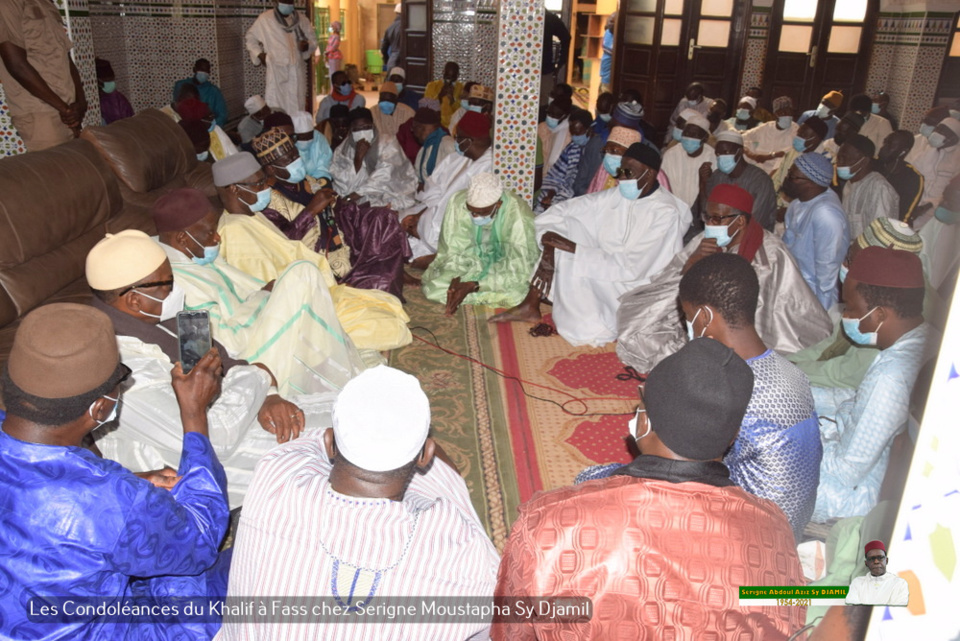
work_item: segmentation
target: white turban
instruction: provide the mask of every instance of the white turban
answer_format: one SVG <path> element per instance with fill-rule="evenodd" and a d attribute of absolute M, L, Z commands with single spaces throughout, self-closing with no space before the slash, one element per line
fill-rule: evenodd
<path fill-rule="evenodd" d="M 467 192 L 467 204 L 473 207 L 480 208 L 489 207 L 498 201 L 502 196 L 503 190 L 499 178 L 493 173 L 486 172 L 475 175 L 471 180 Z"/>
<path fill-rule="evenodd" d="M 728 129 L 716 134 L 716 142 L 730 142 L 743 147 L 743 139 L 741 134 L 735 130 L 732 129 Z"/>
<path fill-rule="evenodd" d="M 244 106 L 249 115 L 252 115 L 262 110 L 267 104 L 261 95 L 254 95 L 245 100 Z"/>

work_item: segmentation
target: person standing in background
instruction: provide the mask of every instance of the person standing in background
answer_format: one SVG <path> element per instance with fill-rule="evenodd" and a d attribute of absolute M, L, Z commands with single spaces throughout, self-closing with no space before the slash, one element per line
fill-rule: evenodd
<path fill-rule="evenodd" d="M 332 89 L 332 82 L 333 74 L 340 70 L 342 63 L 343 54 L 340 50 L 340 33 L 343 25 L 338 21 L 333 21 L 330 25 L 325 54 L 326 63 L 328 71 L 328 81 Z"/>
<path fill-rule="evenodd" d="M 266 103 L 287 113 L 293 113 L 304 109 L 306 104 L 306 77 L 304 62 L 310 58 L 317 47 L 316 36 L 310 21 L 296 10 L 293 3 L 275 0 L 275 7 L 262 13 L 245 34 L 245 44 L 252 63 L 257 66 L 266 65 L 266 78 L 264 96 Z"/>
<path fill-rule="evenodd" d="M 602 54 L 600 70 L 601 78 L 601 92 L 612 92 L 612 73 L 615 39 L 614 33 L 616 26 L 617 12 L 613 12 L 607 20 L 604 34 L 602 42 Z"/>

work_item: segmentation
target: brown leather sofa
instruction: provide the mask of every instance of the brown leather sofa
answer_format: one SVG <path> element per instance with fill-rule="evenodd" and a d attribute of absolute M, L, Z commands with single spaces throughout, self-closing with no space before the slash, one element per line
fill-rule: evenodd
<path fill-rule="evenodd" d="M 80 137 L 93 144 L 117 178 L 121 195 L 127 206 L 125 215 L 110 223 L 111 232 L 133 227 L 155 234 L 155 230 L 150 219 L 149 211 L 154 202 L 163 195 L 181 187 L 194 187 L 213 199 L 217 198 L 210 164 L 198 161 L 192 144 L 186 133 L 174 120 L 157 109 L 147 109 L 130 118 L 117 121 L 107 126 L 91 127 L 84 130 Z"/>
<path fill-rule="evenodd" d="M 155 235 L 156 230 L 148 211 L 156 199 L 174 189 L 192 185 L 216 199 L 210 163 L 199 163 L 186 133 L 171 119 L 158 110 L 148 110 L 105 127 L 86 128 L 77 140 L 46 150 L 0 159 L 0 368 L 6 363 L 19 320 L 34 307 L 54 302 L 85 302 L 92 296 L 84 276 L 86 254 L 106 233 L 135 228 Z"/>

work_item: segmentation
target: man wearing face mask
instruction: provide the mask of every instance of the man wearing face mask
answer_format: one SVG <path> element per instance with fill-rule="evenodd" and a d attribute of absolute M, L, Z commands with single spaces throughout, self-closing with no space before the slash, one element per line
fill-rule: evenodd
<path fill-rule="evenodd" d="M 924 182 L 923 176 L 905 159 L 915 143 L 914 137 L 908 130 L 898 130 L 887 137 L 877 155 L 877 169 L 897 192 L 899 198 L 898 215 L 899 220 L 909 223 L 913 220 L 915 211 L 923 194 Z"/>
<path fill-rule="evenodd" d="M 218 126 L 224 127 L 228 119 L 228 113 L 225 100 L 219 87 L 210 81 L 211 75 L 211 64 L 206 58 L 200 58 L 195 63 L 193 69 L 193 76 L 175 82 L 173 93 L 174 97 L 178 96 L 181 88 L 184 84 L 190 83 L 197 87 L 200 98 L 210 109 L 213 113 Z"/>
<path fill-rule="evenodd" d="M 425 86 L 424 97 L 440 100 L 441 123 L 445 127 L 449 127 L 450 119 L 454 112 L 461 107 L 460 102 L 462 96 L 463 86 L 458 80 L 459 76 L 459 66 L 456 62 L 448 61 L 444 66 L 442 79 L 432 81 Z"/>
<path fill-rule="evenodd" d="M 543 162 L 541 175 L 546 176 L 562 152 L 571 141 L 571 136 L 569 130 L 569 116 L 573 108 L 570 98 L 561 97 L 554 100 L 547 107 L 545 120 L 538 125 L 538 139 L 542 152 Z"/>
<path fill-rule="evenodd" d="M 855 96 L 850 100 L 849 111 L 856 113 L 864 118 L 864 123 L 859 132 L 874 144 L 875 149 L 879 149 L 886 137 L 894 131 L 890 122 L 883 116 L 873 113 L 872 106 L 873 102 L 868 94 L 860 94 Z"/>
<path fill-rule="evenodd" d="M 757 105 L 756 99 L 749 96 L 745 96 L 740 99 L 735 114 L 727 120 L 728 125 L 733 129 L 741 132 L 749 130 L 758 126 L 761 122 L 752 116 Z"/>
<path fill-rule="evenodd" d="M 623 295 L 617 312 L 618 326 L 617 352 L 622 362 L 640 371 L 648 371 L 664 357 L 677 351 L 686 341 L 676 303 L 681 277 L 701 260 L 715 254 L 736 254 L 751 263 L 759 282 L 759 305 L 753 325 L 765 344 L 781 353 L 794 352 L 826 337 L 832 328 L 829 317 L 805 282 L 789 250 L 775 234 L 765 230 L 753 219 L 754 199 L 747 191 L 733 184 L 719 184 L 711 190 L 702 219 L 706 229 L 696 236 L 650 281 Z"/>
<path fill-rule="evenodd" d="M 729 130 L 718 134 L 715 150 L 717 158 L 717 169 L 710 172 L 705 188 L 701 193 L 693 209 L 694 216 L 698 216 L 703 210 L 708 196 L 719 184 L 732 184 L 740 187 L 752 195 L 753 201 L 752 216 L 767 231 L 774 231 L 776 220 L 776 197 L 770 177 L 759 168 L 748 163 L 745 159 L 743 138 L 737 131 Z"/>
<path fill-rule="evenodd" d="M 919 231 L 924 243 L 924 251 L 921 255 L 928 272 L 931 285 L 940 291 L 945 298 L 952 294 L 960 263 L 960 174 L 951 180 L 943 191 L 943 198 L 930 219 Z"/>
<path fill-rule="evenodd" d="M 306 104 L 306 72 L 303 61 L 309 60 L 317 48 L 316 34 L 310 21 L 295 9 L 293 2 L 275 0 L 275 7 L 262 13 L 245 33 L 245 45 L 254 66 L 266 65 L 266 79 L 264 96 L 267 103 L 281 109 L 287 113 L 303 110 Z"/>
<path fill-rule="evenodd" d="M 509 307 L 518 304 L 527 293 L 530 273 L 539 255 L 534 228 L 533 215 L 527 203 L 511 192 L 504 191 L 498 178 L 493 173 L 485 172 L 473 176 L 467 189 L 456 193 L 450 200 L 445 214 L 436 258 L 422 275 L 423 292 L 428 299 L 445 305 L 445 315 L 453 315 L 461 304 Z"/>
<path fill-rule="evenodd" d="M 843 330 L 853 343 L 876 346 L 881 350 L 856 390 L 814 387 L 813 391 L 824 449 L 814 520 L 820 522 L 831 518 L 865 515 L 877 502 L 880 488 L 888 463 L 891 442 L 907 426 L 911 391 L 920 369 L 936 354 L 940 340 L 939 332 L 926 323 L 923 316 L 924 278 L 920 259 L 913 253 L 878 247 L 867 247 L 856 255 L 843 285 L 843 296 L 846 306 L 843 316 Z"/>
<path fill-rule="evenodd" d="M 847 219 L 850 236 L 855 238 L 860 235 L 873 219 L 882 217 L 898 219 L 899 195 L 880 173 L 873 169 L 874 145 L 868 138 L 858 134 L 851 137 L 840 147 L 836 162 L 836 171 L 838 179 L 843 180 L 842 201 Z"/>
<path fill-rule="evenodd" d="M 417 174 L 418 184 L 418 191 L 424 188 L 428 179 L 447 156 L 456 153 L 456 140 L 442 128 L 440 119 L 439 104 L 436 100 L 422 99 L 421 104 L 411 122 L 412 135 L 420 146 L 414 160 L 414 168 Z"/>
<path fill-rule="evenodd" d="M 287 265 L 276 279 L 266 283 L 248 275 L 220 258 L 221 238 L 217 231 L 221 215 L 199 191 L 187 188 L 174 191 L 160 198 L 154 205 L 151 212 L 159 234 L 159 240 L 172 267 L 175 280 L 185 293 L 185 309 L 209 311 L 212 335 L 226 347 L 232 356 L 265 364 L 276 379 L 279 392 L 287 396 L 329 391 L 340 388 L 362 368 L 361 354 L 340 322 L 331 289 L 322 272 L 306 260 Z M 380 359 L 375 354 L 365 354 L 375 363 Z"/>
<path fill-rule="evenodd" d="M 290 115 L 293 123 L 295 144 L 299 153 L 305 164 L 307 176 L 317 179 L 331 179 L 329 168 L 333 153 L 327 140 L 315 129 L 313 118 L 309 112 L 301 111 Z"/>
<path fill-rule="evenodd" d="M 574 184 L 579 172 L 581 161 L 593 136 L 590 126 L 593 118 L 588 111 L 574 107 L 569 117 L 569 129 L 571 140 L 545 177 L 534 208 L 536 214 L 541 213 L 552 205 L 562 202 L 576 195 L 574 191 Z M 602 144 L 599 139 L 592 145 L 596 157 L 601 157 L 600 151 Z"/>
<path fill-rule="evenodd" d="M 331 109 L 336 105 L 346 106 L 348 112 L 354 109 L 365 107 L 365 97 L 356 91 L 345 72 L 339 71 L 332 75 L 332 91 L 320 101 L 316 117 L 316 121 L 320 130 L 324 130 L 324 125 L 331 116 Z"/>
<path fill-rule="evenodd" d="M 672 135 L 672 130 L 676 125 L 677 118 L 684 109 L 691 109 L 706 117 L 712 103 L 713 99 L 704 96 L 705 92 L 703 85 L 699 82 L 692 82 L 685 90 L 683 98 L 680 99 L 669 120 L 670 124 L 669 131 L 667 132 L 668 138 Z"/>
<path fill-rule="evenodd" d="M 225 596 L 231 554 L 217 555 L 229 521 L 225 474 L 210 441 L 208 408 L 221 391 L 221 361 L 213 349 L 186 375 L 177 363 L 170 373 L 172 424 L 179 441 L 170 468 L 136 475 L 109 458 L 102 458 L 91 443 L 99 427 L 127 414 L 128 395 L 123 386 L 132 371 L 120 361 L 116 337 L 107 315 L 87 305 L 56 303 L 37 308 L 25 316 L 17 331 L 1 383 L 6 413 L 0 434 L 0 476 L 6 493 L 1 522 L 5 534 L 0 545 L 0 571 L 5 577 L 0 593 L 0 631 L 5 637 L 111 639 L 139 637 L 145 628 L 157 631 L 156 635 L 190 639 L 209 638 L 220 628 L 220 621 L 184 621 L 109 623 L 94 615 L 69 616 L 56 623 L 39 622 L 29 616 L 32 599 L 39 595 L 64 595 L 88 603 L 121 603 L 134 596 L 189 595 Z"/>
<path fill-rule="evenodd" d="M 520 304 L 491 318 L 491 322 L 523 321 L 537 324 L 541 321 L 540 304 L 542 299 L 553 300 L 553 317 L 558 333 L 573 345 L 603 345 L 617 338 L 616 312 L 620 297 L 663 269 L 682 246 L 682 238 L 691 221 L 690 209 L 675 196 L 660 188 L 657 177 L 661 159 L 657 150 L 636 142 L 624 153 L 618 173 L 618 187 L 572 199 L 551 208 L 536 218 L 536 230 L 543 252 L 526 297 Z"/>
<path fill-rule="evenodd" d="M 400 224 L 408 236 L 412 255 L 412 265 L 417 268 L 424 269 L 436 254 L 447 205 L 453 195 L 469 186 L 471 178 L 481 173 L 491 171 L 492 165 L 492 140 L 490 136 L 490 118 L 483 113 L 469 112 L 461 119 L 455 139 L 455 153 L 449 155 L 437 164 L 433 172 L 427 179 L 422 190 L 415 194 L 415 202 L 399 213 Z"/>
<path fill-rule="evenodd" d="M 379 102 L 372 111 L 373 120 L 376 131 L 380 134 L 396 136 L 401 125 L 413 118 L 415 111 L 398 100 L 399 90 L 395 83 L 389 81 L 383 83 L 380 88 Z"/>
<path fill-rule="evenodd" d="M 663 170 L 669 180 L 671 192 L 689 206 L 693 207 L 709 175 L 704 169 L 712 170 L 716 168 L 716 155 L 714 149 L 705 143 L 709 134 L 710 125 L 707 119 L 698 113 L 689 113 L 682 131 L 680 144 L 667 150 L 663 155 Z"/>
<path fill-rule="evenodd" d="M 133 109 L 125 95 L 117 89 L 114 71 L 110 62 L 100 58 L 95 58 L 95 64 L 99 91 L 100 109 L 103 124 L 106 125 L 121 119 L 134 116 Z"/>
<path fill-rule="evenodd" d="M 799 126 L 793 121 L 796 113 L 792 99 L 787 96 L 782 96 L 773 101 L 775 119 L 743 133 L 744 151 L 747 161 L 759 167 L 768 175 L 775 171 L 780 165 L 788 150 L 792 148 L 794 138 L 798 135 Z"/>
<path fill-rule="evenodd" d="M 248 98 L 244 104 L 247 114 L 238 125 L 237 130 L 243 144 L 246 145 L 255 137 L 263 132 L 263 123 L 267 116 L 271 115 L 271 109 L 260 95 L 255 95 Z"/>
<path fill-rule="evenodd" d="M 791 146 L 786 152 L 778 167 L 771 176 L 774 189 L 777 196 L 778 222 L 782 223 L 784 213 L 789 203 L 789 199 L 784 196 L 781 189 L 783 183 L 796 158 L 805 153 L 816 153 L 821 154 L 825 153 L 823 144 L 827 129 L 827 125 L 818 118 L 810 118 L 798 127 L 796 134 L 793 138 Z"/>
<path fill-rule="evenodd" d="M 124 406 L 119 418 L 119 428 L 108 433 L 94 435 L 104 456 L 134 470 L 156 469 L 164 465 L 176 466 L 184 443 L 173 379 L 179 357 L 176 314 L 183 309 L 184 293 L 175 283 L 171 266 L 161 246 L 141 231 L 130 230 L 109 235 L 92 248 L 86 259 L 86 277 L 96 297 L 92 305 L 107 315 L 112 323 L 122 360 L 133 369 L 133 384 L 124 393 Z M 336 392 L 298 398 L 299 407 L 278 395 L 276 381 L 267 368 L 230 357 L 227 349 L 215 341 L 214 346 L 222 363 L 224 376 L 219 396 L 206 411 L 211 443 L 223 463 L 229 483 L 228 490 L 231 509 L 241 506 L 258 457 L 276 445 L 297 437 L 304 430 L 329 424 L 329 409 Z"/>
<path fill-rule="evenodd" d="M 246 287 L 251 293 L 276 280 L 294 264 L 308 263 L 319 271 L 323 282 L 329 289 L 335 305 L 337 318 L 358 349 L 390 349 L 407 344 L 411 339 L 405 323 L 409 320 L 396 296 L 374 289 L 361 289 L 337 283 L 337 276 L 326 256 L 342 262 L 340 252 L 318 253 L 301 241 L 290 238 L 265 213 L 275 218 L 281 214 L 269 211 L 273 200 L 267 179 L 256 160 L 248 153 L 243 152 L 213 165 L 213 175 L 219 197 L 224 206 L 217 230 L 220 241 L 217 265 L 226 262 L 234 273 L 239 270 L 251 278 L 246 280 Z M 210 298 L 229 297 L 228 293 L 219 288 Z M 338 264 L 338 269 L 351 269 L 348 255 L 345 264 Z M 284 228 L 289 234 L 294 224 Z"/>
<path fill-rule="evenodd" d="M 922 119 L 919 131 L 914 138 L 914 146 L 905 159 L 913 164 L 918 157 L 930 149 L 929 142 L 929 137 L 940 122 L 951 115 L 950 110 L 944 105 L 931 108 L 927 111 Z"/>
<path fill-rule="evenodd" d="M 796 260 L 804 279 L 826 310 L 836 303 L 838 297 L 836 285 L 841 265 L 850 242 L 848 223 L 839 198 L 830 187 L 834 167 L 826 157 L 815 153 L 805 153 L 797 158 L 787 175 L 781 190 L 791 201 L 785 215 L 785 230 L 783 239 Z"/>
<path fill-rule="evenodd" d="M 854 112 L 848 112 L 838 123 L 833 138 L 824 142 L 824 155 L 832 161 L 835 161 L 838 154 L 840 146 L 844 144 L 850 137 L 857 135 L 865 122 L 862 116 Z"/>
<path fill-rule="evenodd" d="M 632 144 L 641 142 L 641 133 L 634 129 L 615 125 L 611 130 L 604 144 L 601 148 L 602 160 L 591 180 L 585 193 L 594 193 L 617 186 L 616 174 L 620 167 L 623 155 Z M 658 175 L 658 180 L 664 185 L 666 180 L 661 171 Z"/>
<path fill-rule="evenodd" d="M 827 131 L 826 140 L 833 138 L 836 126 L 839 122 L 839 118 L 835 114 L 842 104 L 844 96 L 840 91 L 831 91 L 824 95 L 820 103 L 816 109 L 810 110 L 803 112 L 797 122 L 801 125 L 812 117 L 816 117 L 824 121 L 827 126 Z"/>
<path fill-rule="evenodd" d="M 929 219 L 929 213 L 940 201 L 947 183 L 960 172 L 960 125 L 960 121 L 952 117 L 946 117 L 937 124 L 927 140 L 926 149 L 912 161 L 914 166 L 924 177 L 924 191 L 920 207 Z M 926 221 L 917 220 L 915 224 L 919 227 Z"/>

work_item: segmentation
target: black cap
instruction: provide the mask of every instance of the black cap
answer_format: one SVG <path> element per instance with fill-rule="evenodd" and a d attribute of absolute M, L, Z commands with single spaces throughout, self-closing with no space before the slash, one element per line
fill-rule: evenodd
<path fill-rule="evenodd" d="M 359 107 L 354 109 L 349 112 L 349 119 L 350 123 L 363 119 L 369 120 L 373 121 L 373 116 L 371 111 L 364 107 Z"/>
<path fill-rule="evenodd" d="M 866 157 L 872 159 L 875 154 L 875 145 L 870 139 L 860 134 L 855 134 L 847 139 L 844 143 L 850 145 L 858 150 Z"/>
<path fill-rule="evenodd" d="M 657 172 L 660 169 L 662 160 L 661 156 L 657 150 L 650 146 L 641 142 L 642 143 L 633 143 L 624 154 L 624 157 L 632 158 L 642 163 Z"/>
<path fill-rule="evenodd" d="M 812 116 L 803 122 L 817 134 L 819 138 L 824 139 L 828 133 L 828 127 L 825 121 L 816 116 Z"/>
<path fill-rule="evenodd" d="M 649 374 L 644 391 L 645 406 L 652 429 L 666 446 L 676 454 L 687 459 L 705 461 L 720 458 L 738 433 L 753 391 L 754 376 L 750 366 L 730 348 L 710 338 L 699 338 L 689 343 L 676 353 L 661 361 Z"/>

